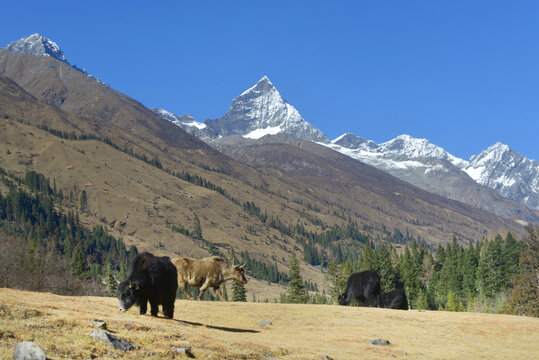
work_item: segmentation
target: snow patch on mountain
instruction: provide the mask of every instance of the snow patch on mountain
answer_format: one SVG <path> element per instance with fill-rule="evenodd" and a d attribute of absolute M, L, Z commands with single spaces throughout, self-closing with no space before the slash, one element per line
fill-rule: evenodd
<path fill-rule="evenodd" d="M 443 149 L 429 142 L 425 139 L 420 139 L 404 134 L 379 145 L 371 140 L 366 140 L 349 133 L 346 133 L 331 141 L 331 144 L 322 144 L 358 160 L 385 170 L 392 169 L 399 169 L 415 167 L 431 167 L 421 159 L 434 159 L 446 160 L 458 167 L 466 166 L 467 162 L 450 154 Z M 442 165 L 437 164 L 437 169 L 441 170 Z"/>
<path fill-rule="evenodd" d="M 274 127 L 269 127 L 262 129 L 256 129 L 247 134 L 243 135 L 243 137 L 253 139 L 258 139 L 264 137 L 262 136 L 271 135 L 275 135 L 281 133 L 282 131 L 281 125 Z"/>

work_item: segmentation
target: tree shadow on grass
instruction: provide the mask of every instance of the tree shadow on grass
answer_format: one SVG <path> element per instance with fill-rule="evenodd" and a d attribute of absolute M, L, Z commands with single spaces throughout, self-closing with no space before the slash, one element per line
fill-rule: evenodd
<path fill-rule="evenodd" d="M 244 329 L 225 327 L 220 326 L 208 325 L 200 323 L 187 321 L 183 320 L 174 320 L 177 321 L 180 325 L 184 325 L 201 326 L 207 328 L 236 333 L 261 333 L 258 330 Z"/>

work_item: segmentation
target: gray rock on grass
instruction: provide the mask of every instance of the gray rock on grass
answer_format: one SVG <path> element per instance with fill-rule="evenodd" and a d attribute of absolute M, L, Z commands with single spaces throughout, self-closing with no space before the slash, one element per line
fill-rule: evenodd
<path fill-rule="evenodd" d="M 94 338 L 99 339 L 112 346 L 116 349 L 123 351 L 127 351 L 131 350 L 135 348 L 131 343 L 123 339 L 121 339 L 102 330 L 95 330 L 89 335 Z"/>
<path fill-rule="evenodd" d="M 371 340 L 369 343 L 373 345 L 378 345 L 385 346 L 390 345 L 390 342 L 388 340 L 382 339 L 374 339 L 376 340 Z"/>
<path fill-rule="evenodd" d="M 46 360 L 46 356 L 44 351 L 36 344 L 32 342 L 25 341 L 18 344 L 17 345 L 14 352 L 13 357 L 16 360 Z"/>

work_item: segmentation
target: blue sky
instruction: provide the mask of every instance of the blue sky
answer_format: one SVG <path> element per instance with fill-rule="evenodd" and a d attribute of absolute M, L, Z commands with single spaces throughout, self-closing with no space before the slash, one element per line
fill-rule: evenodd
<path fill-rule="evenodd" d="M 456 156 L 466 159 L 500 140 L 528 158 L 539 160 L 539 1 L 178 1 L 95 1 L 87 2 L 75 1 L 9 1 L 2 5 L 2 30 L 0 34 L 0 46 L 36 32 L 58 43 L 68 60 L 149 107 L 161 107 L 178 114 L 192 114 L 199 121 L 224 115 L 233 99 L 266 74 L 286 100 L 297 108 L 304 118 L 322 131 L 331 139 L 348 132 L 382 143 L 404 133 L 429 140 Z"/>

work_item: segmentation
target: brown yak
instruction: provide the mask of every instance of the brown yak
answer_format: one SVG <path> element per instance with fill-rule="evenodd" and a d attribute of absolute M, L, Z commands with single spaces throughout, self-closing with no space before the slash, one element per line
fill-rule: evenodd
<path fill-rule="evenodd" d="M 200 301 L 205 291 L 208 287 L 212 293 L 218 295 L 221 301 L 224 301 L 220 287 L 222 283 L 228 280 L 234 280 L 243 284 L 247 283 L 243 266 L 227 264 L 222 258 L 215 256 L 201 259 L 190 258 L 186 257 L 178 257 L 172 261 L 178 271 L 178 285 L 190 300 L 193 298 L 187 289 L 187 285 L 200 288 L 200 292 L 197 299 Z"/>

